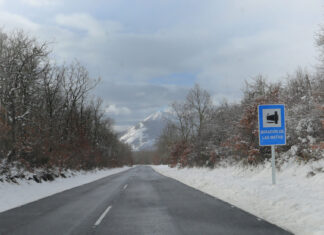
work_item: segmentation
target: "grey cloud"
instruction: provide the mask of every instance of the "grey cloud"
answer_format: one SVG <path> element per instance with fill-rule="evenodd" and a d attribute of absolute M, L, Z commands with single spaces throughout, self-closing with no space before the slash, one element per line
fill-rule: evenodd
<path fill-rule="evenodd" d="M 280 79 L 299 65 L 306 66 L 314 64 L 316 52 L 313 43 L 313 36 L 318 23 L 322 20 L 321 0 L 288 0 L 284 2 L 280 0 L 266 1 L 247 0 L 243 2 L 239 0 L 223 1 L 203 1 L 198 3 L 194 1 L 182 1 L 176 4 L 177 8 L 172 9 L 172 21 L 169 17 L 169 8 L 175 7 L 173 1 L 159 1 L 165 11 L 156 10 L 158 15 L 138 15 L 152 10 L 145 5 L 137 6 L 131 17 L 127 18 L 132 6 L 128 1 L 98 1 L 98 7 L 87 1 L 65 1 L 64 6 L 57 6 L 59 10 L 47 10 L 53 14 L 40 13 L 46 21 L 34 21 L 24 15 L 5 12 L 0 8 L 0 19 L 11 27 L 18 26 L 27 28 L 43 39 L 55 42 L 53 51 L 60 62 L 72 60 L 76 58 L 86 65 L 93 77 L 101 76 L 103 81 L 95 91 L 97 95 L 103 98 L 106 104 L 115 105 L 115 114 L 111 113 L 118 125 L 129 125 L 175 100 L 184 98 L 188 88 L 179 86 L 151 85 L 155 78 L 162 78 L 177 73 L 194 74 L 202 87 L 208 89 L 216 101 L 223 98 L 238 100 L 241 95 L 241 89 L 243 82 L 260 73 L 267 75 L 270 80 Z M 100 4 L 108 9 L 100 9 L 101 15 L 95 13 Z M 150 1 L 149 7 L 154 8 L 155 4 Z M 160 22 L 155 24 L 151 17 Z M 168 23 L 162 24 L 167 17 Z M 181 7 L 190 5 L 190 9 Z M 118 108 L 125 111 L 118 113 Z M 16 12 L 13 7 L 10 12 Z M 107 16 L 102 13 L 109 12 Z M 32 2 L 35 0 L 24 0 Z"/>
<path fill-rule="evenodd" d="M 95 93 L 104 99 L 106 105 L 114 105 L 118 107 L 123 107 L 130 111 L 129 113 L 119 114 L 118 115 L 111 113 L 110 116 L 118 121 L 118 125 L 123 125 L 128 126 L 134 124 L 134 122 L 139 121 L 150 114 L 162 108 L 167 108 L 173 101 L 180 100 L 184 99 L 189 89 L 185 87 L 178 87 L 157 85 L 141 84 L 121 84 L 106 82 L 104 81 L 97 87 Z"/>

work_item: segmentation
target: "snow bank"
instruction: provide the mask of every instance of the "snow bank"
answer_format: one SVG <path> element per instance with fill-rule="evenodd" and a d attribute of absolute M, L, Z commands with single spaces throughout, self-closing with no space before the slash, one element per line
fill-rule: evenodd
<path fill-rule="evenodd" d="M 271 183 L 271 167 L 270 163 L 257 167 L 244 168 L 237 166 L 220 167 L 212 170 L 204 168 L 178 169 L 165 166 L 152 166 L 156 171 L 162 174 L 176 179 L 186 184 L 230 203 L 257 216 L 286 229 L 296 234 L 309 235 L 324 235 L 324 161 L 318 161 L 305 165 L 301 165 L 294 162 L 287 163 L 282 166 L 280 172 L 277 172 L 277 185 L 273 186 Z"/>
<path fill-rule="evenodd" d="M 0 212 L 34 201 L 54 194 L 75 187 L 88 183 L 107 176 L 129 169 L 131 167 L 125 167 L 121 168 L 117 168 L 101 170 L 97 170 L 89 172 L 82 171 L 80 172 L 68 172 L 64 174 L 68 176 L 67 178 L 57 178 L 51 182 L 36 183 L 35 181 L 19 180 L 17 179 L 18 184 L 12 183 L 0 183 Z"/>

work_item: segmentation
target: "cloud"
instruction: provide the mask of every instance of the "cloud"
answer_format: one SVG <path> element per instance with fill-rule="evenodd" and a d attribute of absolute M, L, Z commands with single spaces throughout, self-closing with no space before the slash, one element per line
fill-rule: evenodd
<path fill-rule="evenodd" d="M 130 125 L 133 125 L 144 118 L 162 108 L 165 108 L 174 101 L 184 99 L 189 89 L 187 88 L 176 86 L 155 85 L 145 84 L 123 84 L 106 81 L 102 81 L 102 83 L 96 88 L 95 93 L 108 103 L 115 104 L 108 107 L 110 111 L 107 115 L 118 121 L 117 125 L 124 126 L 125 128 Z M 125 110 L 130 110 L 130 114 L 129 112 Z"/>
<path fill-rule="evenodd" d="M 315 28 L 304 28 L 301 32 L 294 27 L 284 28 L 272 30 L 265 30 L 246 36 L 232 37 L 228 42 L 218 49 L 213 58 L 205 59 L 207 61 L 214 61 L 216 62 L 204 65 L 202 71 L 198 76 L 198 82 L 204 87 L 209 89 L 211 93 L 221 101 L 224 98 L 233 101 L 239 100 L 242 94 L 240 89 L 244 86 L 244 81 L 248 81 L 252 78 L 259 74 L 263 74 L 271 81 L 278 81 L 283 79 L 287 74 L 295 71 L 298 66 L 306 66 L 312 68 L 316 62 L 316 49 L 312 40 Z"/>
<path fill-rule="evenodd" d="M 105 37 L 105 31 L 101 24 L 96 20 L 94 18 L 87 14 L 81 13 L 74 13 L 76 14 L 66 15 L 60 14 L 55 17 L 56 21 L 59 25 L 64 26 L 70 27 L 75 30 L 75 29 L 80 30 L 84 30 L 92 37 Z"/>
<path fill-rule="evenodd" d="M 131 110 L 125 107 L 117 107 L 114 103 L 113 105 L 109 105 L 107 109 L 106 107 L 106 110 L 105 110 L 108 115 L 129 115 L 131 112 Z"/>
<path fill-rule="evenodd" d="M 125 131 L 131 127 L 133 126 L 127 125 L 114 125 L 114 130 L 118 133 L 120 133 Z"/>
<path fill-rule="evenodd" d="M 140 4 L 122 0 L 114 1 L 97 0 L 95 4 L 80 0 L 65 1 L 63 6 L 60 1 L 40 0 L 20 0 L 31 6 L 27 12 L 14 7 L 7 11 L 0 10 L 0 22 L 4 22 L 5 26 L 24 28 L 33 32 L 43 40 L 55 41 L 53 50 L 59 61 L 70 61 L 76 58 L 86 65 L 93 77 L 102 77 L 103 83 L 94 91 L 109 105 L 107 114 L 116 119 L 119 126 L 127 126 L 141 119 L 157 109 L 166 106 L 174 100 L 183 99 L 191 85 L 197 82 L 204 88 L 208 89 L 216 102 L 225 98 L 231 101 L 240 99 L 243 82 L 260 73 L 265 74 L 271 82 L 278 80 L 299 66 L 312 66 L 315 62 L 316 53 L 313 36 L 322 20 L 323 5 L 320 0 L 272 0 L 232 0 L 226 1 L 208 0 L 199 2 L 192 0 L 163 0 L 151 1 L 139 0 Z M 181 83 L 169 81 L 181 75 Z M 50 2 L 56 3 L 55 7 L 46 7 Z M 37 6 L 44 6 L 39 10 Z"/>
<path fill-rule="evenodd" d="M 30 5 L 34 7 L 45 7 L 49 6 L 51 7 L 59 5 L 62 3 L 62 0 L 20 0 L 24 3 Z"/>
<path fill-rule="evenodd" d="M 266 1 L 254 1 L 250 0 L 243 4 L 238 1 L 231 1 L 238 4 L 233 6 L 227 5 L 223 6 L 217 1 L 206 10 L 192 15 L 192 20 L 185 18 L 189 22 L 175 21 L 172 26 L 165 28 L 160 28 L 154 31 L 141 33 L 129 31 L 123 23 L 115 21 L 106 24 L 106 20 L 99 20 L 87 14 L 57 15 L 56 20 L 61 27 L 71 27 L 72 38 L 61 45 L 62 51 L 70 51 L 69 55 L 75 55 L 100 73 L 100 75 L 116 82 L 146 82 L 157 77 L 166 77 L 171 74 L 184 72 L 197 74 L 201 81 L 209 76 L 211 80 L 221 79 L 228 77 L 233 81 L 242 81 L 261 72 L 269 74 L 271 78 L 283 75 L 293 67 L 302 64 L 310 64 L 315 60 L 311 58 L 314 54 L 312 37 L 315 29 L 306 22 L 302 23 L 305 16 L 299 13 L 300 8 L 291 2 L 281 5 L 280 1 L 275 1 L 270 4 Z M 303 56 L 296 56 L 289 58 L 292 53 L 299 45 L 305 48 Z M 217 7 L 227 14 L 211 14 Z M 292 25 L 290 18 L 295 20 L 297 12 L 301 20 Z M 73 29 L 84 30 L 87 34 L 74 33 Z M 283 16 L 286 12 L 287 17 L 278 16 L 276 11 L 280 11 Z M 278 6 L 279 10 L 274 9 L 271 4 Z M 280 51 L 286 51 L 286 55 L 280 55 Z M 311 4 L 312 11 L 317 9 L 313 9 L 316 4 Z M 279 58 L 271 58 L 272 54 Z M 291 4 L 292 12 L 288 9 Z M 309 14 L 306 10 L 303 14 Z M 268 10 L 272 14 L 267 14 Z M 210 82 L 216 85 L 214 81 Z"/>
<path fill-rule="evenodd" d="M 125 22 L 101 20 L 87 14 L 57 15 L 56 21 L 60 27 L 71 27 L 65 29 L 71 33 L 71 40 L 65 40 L 61 50 L 70 55 L 75 55 L 87 64 L 92 71 L 96 71 L 107 83 L 103 84 L 105 92 L 97 92 L 106 100 L 114 103 L 119 107 L 126 107 L 133 112 L 127 117 L 121 118 L 114 114 L 113 117 L 118 118 L 120 123 L 127 124 L 139 119 L 162 106 L 166 106 L 174 100 L 185 96 L 188 89 L 182 89 L 177 97 L 169 86 L 152 86 L 151 82 L 156 78 L 167 77 L 171 74 L 182 73 L 195 74 L 196 78 L 191 81 L 200 83 L 202 87 L 208 89 L 216 102 L 225 98 L 231 101 L 238 101 L 242 95 L 241 89 L 245 81 L 260 73 L 264 74 L 271 80 L 281 79 L 287 72 L 291 72 L 299 65 L 310 65 L 315 62 L 314 54 L 316 54 L 313 44 L 313 35 L 316 28 L 315 20 L 305 17 L 311 12 L 318 12 L 318 4 L 311 4 L 311 9 L 302 11 L 300 6 L 305 0 L 295 4 L 291 1 L 287 3 L 260 1 L 251 1 L 244 4 L 239 1 L 231 1 L 238 4 L 220 4 L 216 1 L 212 1 L 209 6 L 200 7 L 200 12 L 193 11 L 190 18 L 186 17 L 174 20 L 173 24 L 165 28 L 157 28 L 152 31 L 137 32 L 129 29 Z M 84 30 L 87 34 L 83 34 L 73 30 Z M 180 9 L 179 15 L 184 14 Z"/>
<path fill-rule="evenodd" d="M 33 33 L 37 32 L 40 28 L 40 25 L 36 23 L 33 22 L 27 18 L 17 14 L 10 13 L 3 11 L 0 10 L 0 27 L 2 27 L 6 30 L 10 30 L 23 29 L 28 32 L 32 32 Z"/>

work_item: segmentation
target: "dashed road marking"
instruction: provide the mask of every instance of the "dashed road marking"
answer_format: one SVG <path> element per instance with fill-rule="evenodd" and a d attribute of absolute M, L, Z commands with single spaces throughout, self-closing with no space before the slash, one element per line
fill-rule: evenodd
<path fill-rule="evenodd" d="M 106 209 L 101 215 L 94 225 L 94 226 L 98 226 L 109 211 L 112 207 L 113 206 L 108 206 Z"/>
<path fill-rule="evenodd" d="M 125 190 L 127 188 L 128 184 L 127 184 L 122 188 Z"/>

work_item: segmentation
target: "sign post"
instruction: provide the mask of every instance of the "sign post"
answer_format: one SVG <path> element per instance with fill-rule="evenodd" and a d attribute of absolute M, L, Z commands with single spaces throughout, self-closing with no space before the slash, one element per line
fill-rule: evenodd
<path fill-rule="evenodd" d="M 271 157 L 272 171 L 272 184 L 276 184 L 275 165 L 275 145 L 285 145 L 286 143 L 285 117 L 285 108 L 283 104 L 273 104 L 269 105 L 259 105 L 258 108 L 259 132 L 259 146 L 271 146 L 271 153 L 272 159 Z"/>
<path fill-rule="evenodd" d="M 271 157 L 272 172 L 272 184 L 276 184 L 276 178 L 275 163 L 275 146 L 273 145 L 271 145 L 271 153 L 272 159 Z"/>

